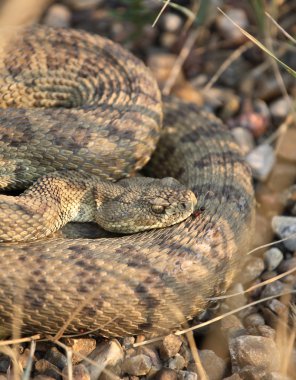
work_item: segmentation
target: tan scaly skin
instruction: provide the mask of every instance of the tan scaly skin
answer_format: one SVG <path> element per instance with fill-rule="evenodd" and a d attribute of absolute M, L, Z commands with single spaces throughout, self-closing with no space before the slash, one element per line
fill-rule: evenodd
<path fill-rule="evenodd" d="M 254 200 L 250 172 L 230 134 L 218 119 L 192 105 L 169 97 L 161 104 L 159 91 L 149 71 L 133 56 L 108 40 L 79 31 L 49 29 L 42 26 L 23 32 L 23 40 L 19 31 L 13 35 L 2 53 L 0 84 L 0 186 L 4 190 L 27 187 L 42 175 L 60 170 L 80 170 L 89 175 L 97 175 L 102 180 L 116 180 L 132 174 L 147 162 L 160 136 L 157 148 L 145 170 L 145 175 L 153 172 L 156 177 L 175 177 L 196 195 L 198 211 L 184 221 L 173 226 L 109 239 L 47 239 L 30 242 L 0 243 L 0 323 L 2 332 L 10 333 L 13 322 L 19 325 L 23 334 L 32 332 L 55 333 L 68 321 L 66 332 L 73 333 L 91 331 L 107 336 L 123 336 L 133 334 L 164 334 L 196 315 L 208 305 L 208 298 L 223 293 L 231 283 L 249 246 L 254 217 Z M 14 207 L 0 214 L 9 225 L 14 219 Z M 163 108 L 164 114 L 164 128 L 160 130 Z M 35 219 L 33 214 L 27 214 L 27 220 Z M 28 233 L 22 228 L 14 233 Z"/>

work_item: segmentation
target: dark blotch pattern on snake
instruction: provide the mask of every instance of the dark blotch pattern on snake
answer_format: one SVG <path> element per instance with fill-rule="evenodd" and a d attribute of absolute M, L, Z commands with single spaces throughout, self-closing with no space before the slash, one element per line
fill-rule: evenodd
<path fill-rule="evenodd" d="M 22 333 L 38 332 L 55 333 L 67 322 L 66 332 L 94 331 L 105 336 L 120 336 L 143 333 L 164 334 L 201 312 L 208 304 L 207 298 L 223 293 L 230 284 L 249 245 L 254 216 L 254 202 L 250 172 L 230 134 L 218 119 L 192 105 L 173 98 L 167 98 L 161 103 L 159 91 L 150 73 L 139 60 L 117 45 L 103 38 L 72 30 L 55 30 L 43 27 L 12 33 L 1 43 L 0 92 L 1 101 L 0 118 L 0 184 L 2 191 L 30 186 L 39 176 L 57 171 L 79 170 L 91 176 L 96 175 L 105 180 L 115 180 L 129 176 L 146 164 L 157 143 L 157 147 L 145 171 L 159 177 L 175 177 L 196 195 L 200 212 L 171 227 L 126 236 L 97 239 L 81 239 L 51 238 L 38 241 L 0 244 L 0 318 L 1 332 L 10 332 L 13 324 L 20 326 Z M 13 217 L 12 213 L 0 216 L 10 222 Z"/>

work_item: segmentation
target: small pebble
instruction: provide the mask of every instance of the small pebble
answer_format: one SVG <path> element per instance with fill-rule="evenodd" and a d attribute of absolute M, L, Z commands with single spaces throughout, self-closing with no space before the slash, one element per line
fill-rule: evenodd
<path fill-rule="evenodd" d="M 251 282 L 258 278 L 262 272 L 263 272 L 265 267 L 263 259 L 259 257 L 251 257 L 246 263 L 243 268 L 242 272 L 240 276 L 240 281 L 244 284 Z"/>
<path fill-rule="evenodd" d="M 51 347 L 49 351 L 47 351 L 44 357 L 44 359 L 45 359 L 56 366 L 57 367 L 62 370 L 67 364 L 68 359 L 67 358 L 64 354 L 59 351 L 56 347 Z"/>
<path fill-rule="evenodd" d="M 288 128 L 281 136 L 281 143 L 280 143 L 277 151 L 277 155 L 282 158 L 286 160 L 291 162 L 296 163 L 296 153 L 295 144 L 296 136 L 296 132 L 295 128 Z"/>
<path fill-rule="evenodd" d="M 39 359 L 35 364 L 35 368 L 39 373 L 43 373 L 47 371 L 48 370 L 54 370 L 57 374 L 59 371 L 58 367 L 53 364 L 47 360 L 43 359 Z"/>
<path fill-rule="evenodd" d="M 268 300 L 267 305 L 271 311 L 273 311 L 277 316 L 281 316 L 285 313 L 287 313 L 287 306 L 282 303 L 282 302 L 277 299 L 273 299 L 269 301 Z"/>
<path fill-rule="evenodd" d="M 296 268 L 296 257 L 292 257 L 292 258 L 282 261 L 278 268 L 278 272 L 281 273 L 283 273 L 293 269 Z"/>
<path fill-rule="evenodd" d="M 277 280 L 265 286 L 261 293 L 261 299 L 267 297 L 273 296 L 277 296 L 278 294 L 282 293 L 284 289 L 284 285 L 281 281 Z"/>
<path fill-rule="evenodd" d="M 248 302 L 244 293 L 244 288 L 242 284 L 240 283 L 235 283 L 229 288 L 228 293 L 229 295 L 233 294 L 237 294 L 235 296 L 231 297 L 228 298 L 224 300 L 224 306 L 227 305 L 230 310 L 233 309 L 243 306 Z"/>
<path fill-rule="evenodd" d="M 246 156 L 246 160 L 251 167 L 254 178 L 262 181 L 266 180 L 270 173 L 275 163 L 275 154 L 273 149 L 270 145 L 266 144 L 261 144 L 263 145 L 259 145 L 254 149 Z"/>
<path fill-rule="evenodd" d="M 267 325 L 258 325 L 253 328 L 253 330 L 252 332 L 250 328 L 249 331 L 251 335 L 259 335 L 266 338 L 270 338 L 270 339 L 274 340 L 276 335 L 276 331 L 271 327 Z"/>
<path fill-rule="evenodd" d="M 43 23 L 48 26 L 56 28 L 68 28 L 70 25 L 71 17 L 71 13 L 69 9 L 65 6 L 61 4 L 54 4 L 49 7 L 49 8 L 43 20 Z"/>
<path fill-rule="evenodd" d="M 177 56 L 173 54 L 164 53 L 162 52 L 158 52 L 153 50 L 149 56 L 147 62 L 148 66 L 151 70 L 160 87 L 163 86 L 170 76 L 171 75 L 171 71 L 175 63 Z M 185 81 L 184 75 L 181 70 L 176 79 L 175 85 L 182 85 Z"/>
<path fill-rule="evenodd" d="M 180 354 L 176 354 L 176 356 L 172 358 L 169 359 L 168 366 L 169 368 L 177 371 L 181 370 L 185 367 L 186 363 L 184 358 Z"/>
<path fill-rule="evenodd" d="M 237 372 L 241 369 L 247 366 L 251 366 L 265 370 L 272 371 L 277 371 L 280 366 L 280 356 L 277 348 L 275 343 L 272 339 L 264 337 L 258 336 L 251 336 L 245 335 L 232 339 L 229 346 L 232 365 L 234 372 Z"/>
<path fill-rule="evenodd" d="M 240 374 L 235 373 L 230 376 L 222 379 L 225 380 L 242 380 L 242 378 L 238 375 Z"/>
<path fill-rule="evenodd" d="M 272 271 L 278 267 L 278 266 L 282 261 L 284 257 L 282 252 L 279 248 L 273 247 L 265 252 L 264 255 L 264 259 L 266 270 L 271 271 Z"/>
<path fill-rule="evenodd" d="M 290 111 L 290 103 L 284 98 L 280 98 L 270 103 L 270 111 L 273 118 L 278 122 L 282 121 L 287 115 Z"/>
<path fill-rule="evenodd" d="M 226 369 L 226 364 L 224 360 L 217 355 L 214 351 L 210 350 L 200 350 L 199 353 L 201 363 L 207 375 L 209 380 L 218 380 L 222 379 Z"/>
<path fill-rule="evenodd" d="M 6 373 L 8 369 L 9 368 L 11 363 L 11 358 L 10 360 L 9 356 L 2 354 L 0 354 L 0 372 L 2 372 Z"/>
<path fill-rule="evenodd" d="M 179 371 L 178 374 L 178 380 L 198 380 L 197 374 L 195 372 L 185 371 Z"/>
<path fill-rule="evenodd" d="M 264 325 L 265 323 L 264 319 L 261 314 L 257 313 L 256 313 L 248 315 L 244 319 L 244 326 L 245 324 L 246 328 L 253 327 L 261 325 Z"/>
<path fill-rule="evenodd" d="M 133 337 L 126 337 L 123 339 L 122 346 L 125 348 L 131 348 L 135 342 L 135 338 Z"/>
<path fill-rule="evenodd" d="M 274 216 L 272 219 L 272 228 L 274 232 L 275 233 L 282 239 L 289 237 L 294 234 L 295 236 L 290 238 L 290 239 L 283 241 L 283 243 L 287 249 L 291 251 L 295 251 L 296 249 L 296 217 L 282 216 Z"/>
<path fill-rule="evenodd" d="M 140 354 L 135 356 L 127 358 L 123 361 L 122 367 L 122 371 L 125 373 L 130 374 L 128 375 L 142 376 L 146 375 L 151 370 L 152 364 L 151 360 L 148 356 L 143 354 Z"/>
<path fill-rule="evenodd" d="M 216 24 L 218 29 L 224 37 L 228 40 L 234 41 L 238 43 L 244 41 L 245 37 L 236 26 L 229 21 L 224 15 L 219 15 L 216 19 Z M 236 8 L 232 8 L 227 11 L 227 15 L 236 23 L 242 28 L 244 29 L 248 28 L 248 24 L 249 24 L 246 13 L 243 9 Z"/>
<path fill-rule="evenodd" d="M 245 333 L 245 330 L 243 325 L 239 318 L 235 315 L 229 315 L 221 320 L 221 331 L 227 339 L 241 335 Z"/>
<path fill-rule="evenodd" d="M 90 380 L 90 375 L 88 371 L 84 365 L 80 364 L 73 366 L 72 373 L 72 379 L 75 380 Z M 63 380 L 69 380 L 68 373 L 68 367 L 65 367 L 62 372 L 62 376 Z"/>
<path fill-rule="evenodd" d="M 250 151 L 254 149 L 255 145 L 254 139 L 250 131 L 245 128 L 239 127 L 235 127 L 237 128 L 232 129 L 232 133 L 236 141 L 239 145 L 241 149 L 241 153 L 244 155 L 248 154 Z"/>
<path fill-rule="evenodd" d="M 154 380 L 177 380 L 177 375 L 176 371 L 173 370 L 168 368 L 162 368 L 161 370 L 157 372 L 154 378 Z"/>
<path fill-rule="evenodd" d="M 162 344 L 160 347 L 160 356 L 164 359 L 168 359 L 174 356 L 178 353 L 180 349 L 182 344 L 182 340 L 180 337 L 173 334 L 170 334 L 163 339 Z"/>
<path fill-rule="evenodd" d="M 161 19 L 161 22 L 163 27 L 167 32 L 176 33 L 182 26 L 182 19 L 179 14 L 174 13 L 170 12 L 166 12 Z"/>
<path fill-rule="evenodd" d="M 137 351 L 138 354 L 143 354 L 149 357 L 151 361 L 152 365 L 151 369 L 149 372 L 149 377 L 150 377 L 162 368 L 162 363 L 160 359 L 157 351 L 156 348 L 145 346 L 141 346 L 143 347 L 139 347 Z"/>

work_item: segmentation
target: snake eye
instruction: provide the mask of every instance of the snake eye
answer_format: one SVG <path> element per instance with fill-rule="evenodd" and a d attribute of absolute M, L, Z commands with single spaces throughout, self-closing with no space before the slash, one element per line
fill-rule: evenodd
<path fill-rule="evenodd" d="M 152 211 L 157 214 L 163 214 L 165 210 L 165 206 L 161 205 L 153 204 L 151 206 Z"/>

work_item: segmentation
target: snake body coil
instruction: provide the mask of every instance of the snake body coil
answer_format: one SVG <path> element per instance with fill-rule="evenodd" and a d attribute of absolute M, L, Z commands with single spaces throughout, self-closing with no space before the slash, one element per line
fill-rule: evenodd
<path fill-rule="evenodd" d="M 5 190 L 27 186 L 41 175 L 58 170 L 81 170 L 104 179 L 115 180 L 129 175 L 143 166 L 148 161 L 160 134 L 158 145 L 146 169 L 158 177 L 173 176 L 195 193 L 200 211 L 180 224 L 167 228 L 128 236 L 97 239 L 76 239 L 54 238 L 28 243 L 1 243 L 0 248 L 0 332 L 10 332 L 14 323 L 24 333 L 34 332 L 56 333 L 64 326 L 66 332 L 92 331 L 107 336 L 120 336 L 143 333 L 164 334 L 197 314 L 206 307 L 208 298 L 222 293 L 230 285 L 237 270 L 240 257 L 248 248 L 254 213 L 253 192 L 250 173 L 229 133 L 219 120 L 190 104 L 171 98 L 164 99 L 164 128 L 159 132 L 162 119 L 162 108 L 158 89 L 148 70 L 133 56 L 112 42 L 80 31 L 58 30 L 36 27 L 11 36 L 10 48 L 2 45 L 0 84 L 1 105 L 0 114 L 0 186 Z M 10 222 L 13 214 L 0 216 Z"/>

